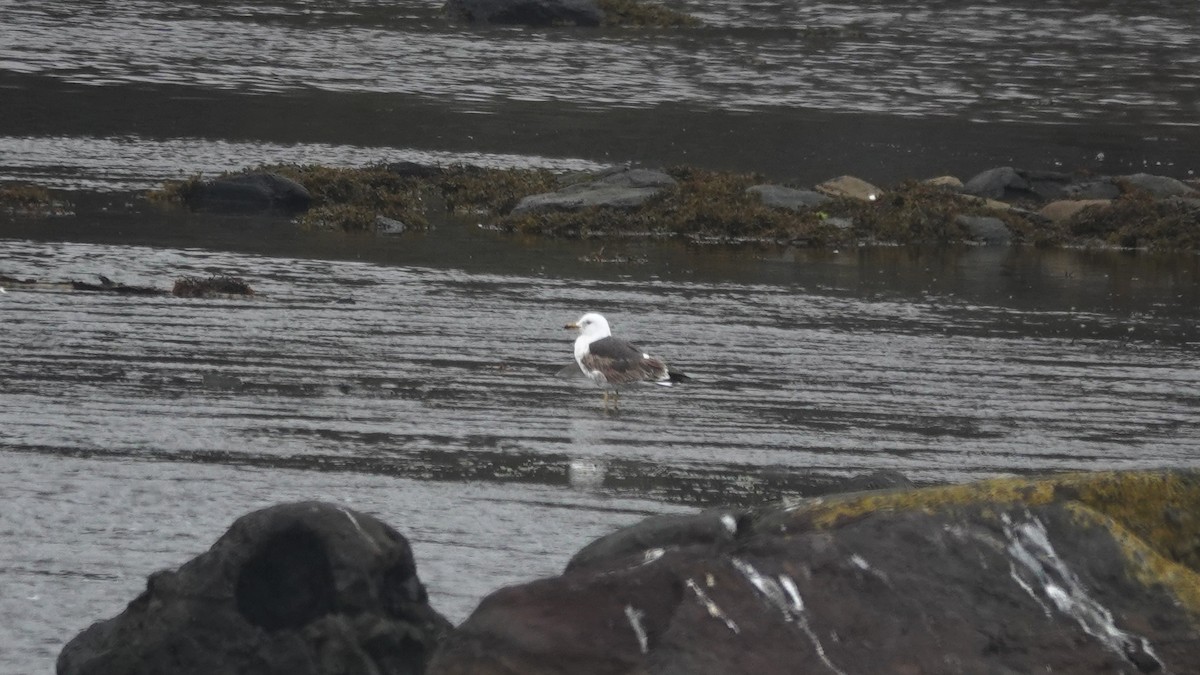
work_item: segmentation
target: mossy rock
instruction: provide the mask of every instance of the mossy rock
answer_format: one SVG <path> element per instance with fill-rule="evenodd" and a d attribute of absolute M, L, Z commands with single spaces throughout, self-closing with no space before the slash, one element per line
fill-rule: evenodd
<path fill-rule="evenodd" d="M 1077 516 L 1079 524 L 1105 527 L 1120 545 L 1132 575 L 1147 585 L 1162 584 L 1192 612 L 1200 617 L 1200 471 L 1148 471 L 1083 473 L 1031 478 L 1001 478 L 974 483 L 907 490 L 839 495 L 799 501 L 766 515 L 755 523 L 755 530 L 767 532 L 797 532 L 836 528 L 874 514 L 912 512 L 931 514 L 990 505 L 1001 507 L 1016 504 L 1031 507 L 1063 503 Z"/>

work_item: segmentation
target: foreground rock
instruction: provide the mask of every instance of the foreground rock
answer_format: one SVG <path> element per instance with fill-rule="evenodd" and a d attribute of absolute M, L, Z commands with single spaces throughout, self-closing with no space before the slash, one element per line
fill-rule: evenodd
<path fill-rule="evenodd" d="M 439 649 L 427 671 L 433 674 L 648 673 L 1084 673 L 1191 672 L 1200 661 L 1200 476 L 1193 472 L 1080 474 L 1046 479 L 1003 479 L 974 485 L 854 494 L 808 500 L 756 512 L 718 510 L 691 517 L 654 519 L 585 548 L 562 576 L 496 591 Z"/>
<path fill-rule="evenodd" d="M 338 673 L 407 674 L 422 673 L 427 656 L 451 625 L 429 606 L 406 540 L 392 528 L 370 516 L 330 504 L 302 503 L 272 507 L 241 517 L 211 549 L 174 572 L 162 571 L 150 577 L 146 590 L 117 617 L 95 624 L 69 642 L 56 663 L 58 675 L 92 675 L 248 673 L 290 675 L 317 675 Z"/>

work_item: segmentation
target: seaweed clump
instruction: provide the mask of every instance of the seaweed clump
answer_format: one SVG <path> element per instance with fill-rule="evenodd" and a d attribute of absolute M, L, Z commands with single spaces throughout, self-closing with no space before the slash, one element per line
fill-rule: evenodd
<path fill-rule="evenodd" d="M 348 232 L 372 232 L 376 230 L 379 216 L 400 221 L 409 227 L 424 228 L 429 224 L 425 214 L 425 196 L 416 177 L 390 170 L 386 164 L 361 168 L 343 168 L 314 165 L 275 165 L 261 167 L 257 170 L 273 172 L 297 182 L 305 187 L 313 197 L 312 206 L 300 218 L 301 225 L 314 229 L 342 230 Z"/>
<path fill-rule="evenodd" d="M 227 275 L 212 275 L 208 277 L 185 276 L 176 280 L 172 289 L 172 294 L 178 297 L 198 298 L 226 296 L 253 296 L 254 292 L 247 282 L 239 278 Z"/>
<path fill-rule="evenodd" d="M 48 189 L 38 185 L 19 183 L 0 185 L 0 211 L 11 214 L 32 215 L 67 215 L 71 213 L 71 204 L 55 199 Z"/>
<path fill-rule="evenodd" d="M 398 222 L 406 228 L 428 228 L 430 214 L 451 211 L 479 211 L 497 213 L 509 210 L 525 195 L 557 189 L 557 175 L 545 169 L 496 169 L 461 165 L 434 167 L 405 163 L 397 163 L 355 168 L 329 167 L 317 165 L 267 165 L 221 175 L 230 176 L 253 172 L 277 174 L 302 185 L 312 196 L 311 206 L 299 216 L 300 225 L 311 229 L 353 232 L 376 232 Z M 168 181 L 146 196 L 152 201 L 170 204 L 190 204 L 206 182 L 201 176 L 184 180 Z"/>
<path fill-rule="evenodd" d="M 1097 239 L 1107 244 L 1128 248 L 1143 247 L 1160 250 L 1200 250 L 1200 205 L 1177 199 L 1157 199 L 1143 190 L 1128 190 L 1109 205 L 1087 207 L 1067 220 L 1066 227 L 1072 236 Z"/>
<path fill-rule="evenodd" d="M 604 14 L 604 25 L 617 26 L 669 27 L 698 26 L 701 22 L 691 15 L 660 5 L 632 0 L 598 0 L 598 5 Z"/>
<path fill-rule="evenodd" d="M 680 236 L 700 241 L 729 242 L 750 239 L 778 240 L 811 244 L 832 244 L 844 240 L 846 234 L 826 221 L 825 214 L 814 211 L 797 211 L 769 207 L 746 188 L 763 181 L 760 175 L 704 170 L 691 167 L 675 167 L 666 171 L 678 182 L 636 209 L 596 207 L 573 211 L 540 211 L 511 214 L 498 219 L 497 226 L 501 229 L 533 234 L 584 238 L 609 235 L 638 236 L 666 238 Z"/>
<path fill-rule="evenodd" d="M 459 212 L 481 212 L 493 214 L 511 211 L 522 198 L 530 195 L 554 190 L 560 187 L 558 176 L 547 169 L 499 169 L 460 165 L 455 165 L 442 170 L 433 178 L 435 186 L 444 200 L 447 210 Z"/>

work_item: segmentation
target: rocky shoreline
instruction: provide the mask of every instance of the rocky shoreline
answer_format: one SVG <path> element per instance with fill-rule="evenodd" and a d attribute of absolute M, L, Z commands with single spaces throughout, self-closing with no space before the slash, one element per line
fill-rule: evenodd
<path fill-rule="evenodd" d="M 118 616 L 91 626 L 65 645 L 56 665 L 59 675 L 216 672 L 412 674 L 921 672 L 1187 672 L 1200 658 L 1200 474 L 1193 470 L 1069 474 L 920 488 L 895 475 L 851 478 L 844 493 L 746 508 L 719 508 L 690 515 L 654 517 L 601 538 L 574 555 L 562 574 L 489 594 L 465 622 L 455 628 L 430 604 L 406 538 L 388 524 L 338 505 L 313 502 L 278 505 L 243 516 L 208 551 L 178 569 L 151 574 L 145 591 Z"/>
<path fill-rule="evenodd" d="M 760 243 L 812 247 L 891 245 L 1029 245 L 1045 247 L 1106 247 L 1188 252 L 1200 251 L 1200 182 L 1142 173 L 1114 177 L 996 167 L 963 180 L 953 176 L 907 181 L 883 189 L 855 176 L 836 177 L 813 186 L 767 181 L 763 176 L 676 166 L 664 170 L 624 167 L 593 173 L 556 174 L 544 169 L 490 169 L 460 165 L 445 167 L 398 163 L 357 168 L 281 165 L 260 167 L 217 177 L 170 181 L 145 197 L 165 207 L 209 212 L 290 217 L 306 228 L 391 235 L 433 227 L 453 216 L 477 217 L 481 226 L 505 232 L 554 237 L 679 239 L 698 244 Z M 12 217 L 73 215 L 68 198 L 35 185 L 0 186 L 0 212 Z"/>

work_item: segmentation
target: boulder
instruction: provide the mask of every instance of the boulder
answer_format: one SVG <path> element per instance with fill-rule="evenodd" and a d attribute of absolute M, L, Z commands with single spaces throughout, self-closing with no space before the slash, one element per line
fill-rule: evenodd
<path fill-rule="evenodd" d="M 1190 672 L 1200 660 L 1200 471 L 1170 471 L 998 479 L 970 485 L 860 493 L 795 501 L 751 512 L 701 514 L 695 518 L 659 519 L 608 539 L 617 544 L 572 565 L 563 575 L 495 591 L 439 648 L 428 667 L 430 675 L 588 673 L 843 673 Z"/>
<path fill-rule="evenodd" d="M 263 172 L 223 177 L 199 182 L 190 188 L 183 196 L 185 203 L 190 207 L 197 210 L 225 213 L 257 213 L 275 211 L 285 213 L 296 213 L 306 211 L 312 203 L 312 197 L 308 190 L 297 182 L 275 173 Z"/>
<path fill-rule="evenodd" d="M 1004 221 L 996 217 L 984 216 L 978 216 L 958 215 L 955 219 L 958 224 L 965 228 L 971 240 L 994 245 L 1004 245 L 1010 243 L 1012 238 L 1012 231 Z"/>
<path fill-rule="evenodd" d="M 535 26 L 560 25 L 599 26 L 604 19 L 604 13 L 596 0 L 446 0 L 445 11 L 450 15 L 466 21 L 496 24 L 514 24 Z"/>
<path fill-rule="evenodd" d="M 375 215 L 375 232 L 388 235 L 397 235 L 402 234 L 408 230 L 408 226 L 401 221 L 381 215 Z"/>
<path fill-rule="evenodd" d="M 1038 214 L 1051 222 L 1064 222 L 1086 208 L 1093 207 L 1106 207 L 1112 205 L 1112 200 L 1104 199 L 1094 200 L 1062 200 L 1051 202 L 1038 211 Z"/>
<path fill-rule="evenodd" d="M 1014 167 L 998 167 L 979 173 L 967 181 L 963 188 L 964 193 L 988 199 L 1010 199 L 1016 197 L 1026 197 L 1033 193 L 1031 184 Z"/>
<path fill-rule="evenodd" d="M 149 578 L 146 590 L 119 615 L 91 626 L 66 644 L 57 661 L 58 675 L 96 675 L 245 673 L 303 675 L 355 673 L 416 674 L 423 671 L 428 655 L 451 627 L 446 619 L 429 607 L 408 543 L 398 532 L 373 517 L 333 504 L 310 502 L 275 506 L 243 516 L 206 552 L 174 571 L 157 572 Z"/>
<path fill-rule="evenodd" d="M 809 190 L 802 190 L 776 185 L 763 184 L 747 188 L 746 192 L 757 194 L 764 205 L 776 208 L 789 209 L 795 211 L 803 211 L 818 207 L 832 200 L 828 196 Z"/>
<path fill-rule="evenodd" d="M 948 188 L 956 191 L 960 191 L 964 185 L 960 179 L 951 175 L 944 175 L 924 180 L 923 183 L 931 186 Z"/>
<path fill-rule="evenodd" d="M 525 197 L 514 207 L 513 213 L 545 211 L 573 211 L 596 207 L 623 209 L 636 208 L 676 184 L 675 179 L 661 171 L 644 169 L 622 168 L 602 175 L 585 183 L 576 184 L 555 192 L 538 194 Z"/>
<path fill-rule="evenodd" d="M 1017 174 L 1029 184 L 1028 191 L 1045 201 L 1053 201 L 1063 199 L 1113 199 L 1120 195 L 1120 188 L 1108 177 L 1082 179 L 1071 174 L 1047 171 L 1028 171 L 1018 170 Z"/>
<path fill-rule="evenodd" d="M 1121 176 L 1120 179 L 1137 188 L 1148 192 L 1157 197 L 1186 197 L 1199 196 L 1200 192 L 1183 182 L 1173 178 L 1143 173 Z"/>
<path fill-rule="evenodd" d="M 883 193 L 881 189 L 861 179 L 851 176 L 841 176 L 822 183 L 814 188 L 819 192 L 834 197 L 845 197 L 865 201 L 874 201 Z"/>

